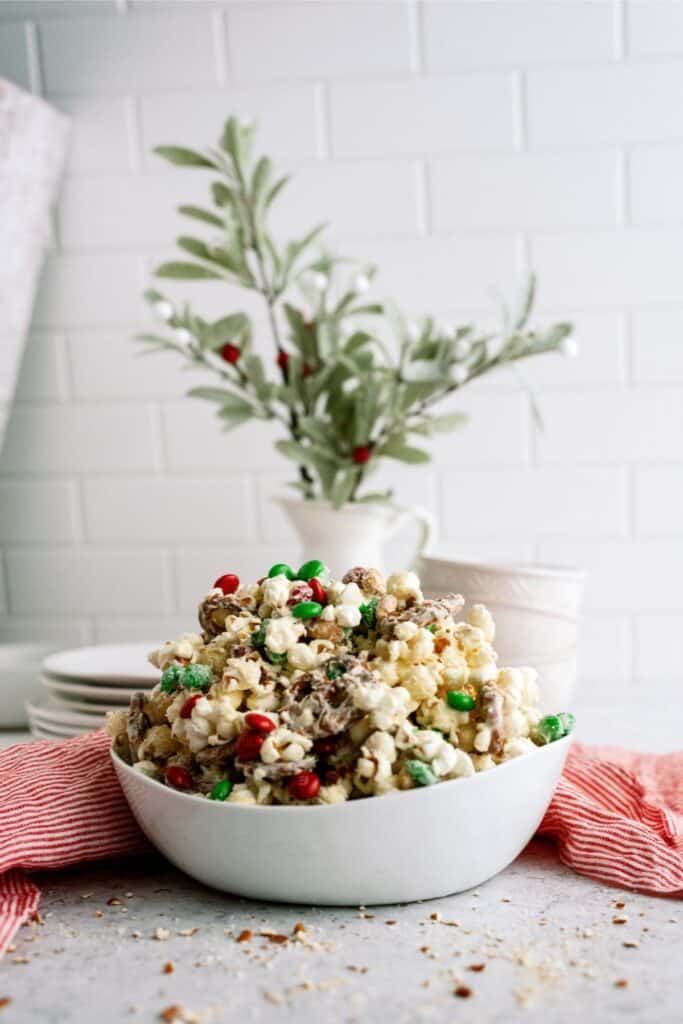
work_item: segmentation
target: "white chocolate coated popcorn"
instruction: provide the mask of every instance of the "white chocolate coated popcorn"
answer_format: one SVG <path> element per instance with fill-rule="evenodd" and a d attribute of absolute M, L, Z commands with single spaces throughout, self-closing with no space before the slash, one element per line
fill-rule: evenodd
<path fill-rule="evenodd" d="M 494 646 L 495 625 L 488 609 L 479 603 L 465 610 L 458 594 L 425 601 L 416 574 L 402 570 L 386 579 L 376 569 L 353 566 L 342 580 L 330 580 L 318 569 L 314 588 L 308 582 L 309 570 L 293 581 L 283 572 L 237 588 L 233 595 L 214 588 L 200 605 L 201 633 L 185 633 L 161 646 L 149 659 L 163 671 L 162 683 L 149 694 L 136 695 L 127 714 L 119 712 L 107 718 L 116 749 L 142 773 L 169 785 L 168 767 L 182 769 L 196 792 L 209 796 L 217 784 L 233 786 L 217 798 L 240 804 L 331 804 L 442 781 L 460 779 L 531 752 L 546 739 L 541 732 L 537 673 L 531 668 L 500 668 Z"/>

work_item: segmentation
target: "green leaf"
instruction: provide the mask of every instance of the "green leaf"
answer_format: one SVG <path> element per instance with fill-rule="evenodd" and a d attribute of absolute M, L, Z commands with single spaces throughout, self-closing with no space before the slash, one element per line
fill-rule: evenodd
<path fill-rule="evenodd" d="M 429 453 L 421 449 L 398 443 L 389 442 L 378 449 L 378 454 L 387 457 L 411 464 L 420 464 L 429 462 L 432 459 Z"/>
<path fill-rule="evenodd" d="M 536 291 L 536 274 L 530 273 L 521 306 L 514 325 L 514 330 L 521 330 L 527 323 L 533 307 Z"/>
<path fill-rule="evenodd" d="M 390 489 L 382 492 L 370 492 L 356 499 L 360 503 L 385 503 L 392 500 L 393 493 Z"/>
<path fill-rule="evenodd" d="M 263 194 L 267 189 L 273 176 L 273 166 L 272 162 L 268 157 L 264 156 L 259 159 L 253 173 L 251 183 L 251 198 L 252 202 L 255 207 L 259 206 L 263 198 Z"/>
<path fill-rule="evenodd" d="M 211 190 L 214 202 L 217 206 L 222 207 L 234 206 L 237 201 L 236 193 L 222 182 L 213 182 L 211 185 Z"/>
<path fill-rule="evenodd" d="M 345 504 L 349 499 L 356 483 L 358 478 L 358 469 L 349 469 L 337 474 L 336 478 L 330 492 L 330 500 L 334 508 L 338 508 Z"/>
<path fill-rule="evenodd" d="M 204 241 L 187 236 L 182 236 L 176 239 L 176 245 L 181 249 L 200 259 L 209 259 L 209 252 L 206 244 Z"/>
<path fill-rule="evenodd" d="M 275 448 L 286 457 L 300 464 L 310 464 L 312 461 L 312 452 L 304 446 L 290 440 L 279 440 L 275 442 Z"/>
<path fill-rule="evenodd" d="M 415 359 L 409 363 L 404 372 L 404 379 L 411 382 L 442 382 L 444 378 L 444 373 L 438 362 L 434 359 Z"/>
<path fill-rule="evenodd" d="M 202 208 L 190 205 L 183 205 L 178 208 L 178 212 L 183 215 L 219 228 L 223 228 L 223 222 L 221 218 L 214 214 Z"/>
<path fill-rule="evenodd" d="M 153 149 L 155 154 L 178 166 L 195 167 L 216 169 L 216 164 L 207 157 L 202 154 L 187 148 L 175 146 L 158 146 Z"/>
<path fill-rule="evenodd" d="M 232 392 L 223 388 L 201 386 L 188 391 L 187 396 L 199 398 L 222 403 L 233 396 Z"/>
<path fill-rule="evenodd" d="M 459 412 L 441 415 L 426 418 L 419 423 L 410 427 L 411 432 L 420 434 L 426 436 L 430 436 L 437 433 L 447 433 L 461 428 L 468 422 L 468 417 L 465 413 Z"/>
<path fill-rule="evenodd" d="M 209 325 L 206 338 L 206 347 L 210 349 L 220 348 L 229 341 L 237 342 L 243 345 L 251 336 L 251 324 L 248 316 L 244 313 L 239 312 L 225 317 Z"/>
<path fill-rule="evenodd" d="M 155 274 L 158 277 L 191 280 L 209 279 L 218 280 L 224 279 L 224 275 L 218 273 L 197 264 L 186 262 L 172 262 L 163 263 L 156 269 Z"/>
<path fill-rule="evenodd" d="M 276 182 L 267 194 L 264 205 L 265 209 L 269 208 L 282 190 L 286 186 L 290 179 L 290 176 L 285 175 Z"/>

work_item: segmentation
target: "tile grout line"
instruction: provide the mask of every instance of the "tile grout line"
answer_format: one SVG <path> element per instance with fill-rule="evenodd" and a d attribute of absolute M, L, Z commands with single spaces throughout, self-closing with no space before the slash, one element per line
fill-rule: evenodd
<path fill-rule="evenodd" d="M 331 100 L 328 83 L 320 82 L 314 84 L 313 91 L 314 113 L 314 124 L 316 148 L 316 157 L 318 162 L 327 161 L 332 157 L 331 144 Z"/>
<path fill-rule="evenodd" d="M 230 79 L 229 68 L 229 9 L 219 9 L 210 13 L 211 17 L 215 71 L 217 85 L 225 87 Z"/>
<path fill-rule="evenodd" d="M 38 96 L 44 96 L 44 83 L 41 57 L 40 38 L 37 24 L 31 20 L 24 23 L 26 52 L 31 92 Z"/>

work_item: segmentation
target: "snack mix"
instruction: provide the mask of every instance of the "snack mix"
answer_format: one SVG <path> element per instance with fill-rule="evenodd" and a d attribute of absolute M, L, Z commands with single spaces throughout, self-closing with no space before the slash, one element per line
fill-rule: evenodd
<path fill-rule="evenodd" d="M 243 586 L 235 574 L 222 575 L 198 608 L 202 634 L 188 633 L 152 652 L 149 660 L 162 671 L 160 683 L 150 692 L 133 696 L 129 710 L 111 713 L 108 725 L 116 752 L 135 769 L 174 788 L 235 804 L 329 804 L 471 776 L 569 734 L 575 721 L 570 713 L 540 717 L 535 670 L 528 668 L 498 668 L 492 616 L 483 605 L 473 605 L 462 621 L 463 597 L 451 594 L 437 600 L 424 599 L 415 573 L 401 571 L 386 578 L 376 569 L 355 567 L 340 580 L 331 580 L 324 564 L 314 559 L 295 572 L 286 564 L 275 564 L 260 582 Z"/>

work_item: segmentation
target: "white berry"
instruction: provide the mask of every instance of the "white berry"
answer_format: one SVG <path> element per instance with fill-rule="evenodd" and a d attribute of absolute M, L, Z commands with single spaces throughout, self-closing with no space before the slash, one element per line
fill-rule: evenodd
<path fill-rule="evenodd" d="M 462 359 L 468 356 L 471 350 L 471 342 L 465 339 L 460 339 L 453 345 L 453 351 L 456 358 Z"/>
<path fill-rule="evenodd" d="M 422 332 L 419 324 L 414 321 L 410 321 L 406 327 L 407 334 L 409 339 L 414 342 L 419 340 Z"/>
<path fill-rule="evenodd" d="M 320 291 L 324 291 L 328 285 L 328 279 L 327 275 L 321 272 L 313 272 L 310 279 L 313 286 Z"/>
<path fill-rule="evenodd" d="M 353 287 L 356 292 L 360 294 L 366 293 L 370 288 L 371 282 L 368 276 L 364 274 L 357 274 L 353 282 Z"/>
<path fill-rule="evenodd" d="M 154 303 L 153 308 L 156 315 L 164 321 L 168 321 L 174 316 L 174 309 L 171 303 L 166 300 L 159 300 Z"/>
<path fill-rule="evenodd" d="M 575 339 L 567 337 L 560 342 L 559 349 L 562 355 L 568 358 L 576 358 L 579 354 L 579 346 Z"/>
<path fill-rule="evenodd" d="M 181 327 L 176 329 L 174 333 L 176 338 L 181 344 L 186 345 L 190 343 L 192 339 L 192 334 L 185 328 Z"/>
<path fill-rule="evenodd" d="M 468 372 L 465 366 L 455 366 L 452 370 L 451 375 L 452 381 L 457 385 L 463 385 L 468 378 Z"/>

